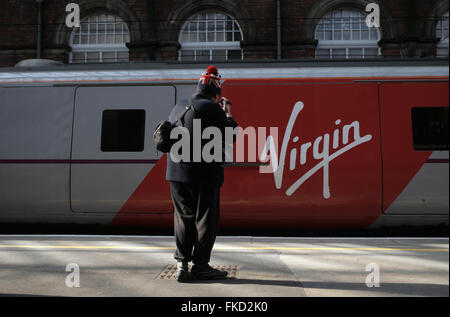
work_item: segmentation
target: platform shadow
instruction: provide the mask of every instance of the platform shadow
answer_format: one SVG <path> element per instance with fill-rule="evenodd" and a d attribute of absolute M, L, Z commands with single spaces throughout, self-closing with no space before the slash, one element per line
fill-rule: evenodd
<path fill-rule="evenodd" d="M 23 294 L 7 293 L 3 293 L 5 294 L 0 293 L 0 297 L 63 297 L 61 296 L 53 296 L 30 294 Z"/>
<path fill-rule="evenodd" d="M 380 293 L 380 295 L 386 294 L 386 296 L 434 296 L 444 296 L 449 297 L 449 286 L 440 284 L 412 283 L 397 283 L 381 282 L 379 287 L 367 287 L 365 283 L 355 283 L 333 282 L 302 281 L 303 288 L 310 289 L 334 289 L 337 291 L 343 290 L 354 291 L 365 291 L 371 294 Z"/>
<path fill-rule="evenodd" d="M 215 284 L 238 285 L 282 286 L 287 287 L 301 288 L 302 290 L 309 289 L 336 290 L 336 296 L 340 296 L 338 291 L 350 291 L 367 292 L 368 297 L 374 295 L 383 296 L 442 296 L 449 297 L 449 286 L 440 284 L 410 283 L 380 283 L 380 287 L 367 287 L 365 283 L 325 282 L 308 281 L 284 280 L 249 279 L 243 278 L 227 278 L 229 279 L 215 280 L 193 280 L 189 282 L 193 284 Z"/>
<path fill-rule="evenodd" d="M 227 279 L 209 280 L 191 280 L 190 283 L 195 284 L 216 284 L 218 283 L 234 285 L 245 284 L 259 285 L 272 286 L 298 287 L 303 287 L 301 282 L 293 280 L 276 280 L 256 279 L 234 278 L 225 278 Z"/>

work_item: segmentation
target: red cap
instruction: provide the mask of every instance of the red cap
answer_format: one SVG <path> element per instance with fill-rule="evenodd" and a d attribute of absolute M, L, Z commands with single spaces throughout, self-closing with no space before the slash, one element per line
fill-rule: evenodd
<path fill-rule="evenodd" d="M 218 75 L 218 71 L 217 67 L 216 67 L 212 65 L 208 67 L 206 71 L 206 73 L 213 74 L 217 76 Z"/>

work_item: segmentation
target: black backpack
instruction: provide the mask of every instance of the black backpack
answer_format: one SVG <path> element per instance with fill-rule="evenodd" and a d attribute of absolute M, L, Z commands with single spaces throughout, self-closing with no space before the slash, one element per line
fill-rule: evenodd
<path fill-rule="evenodd" d="M 175 122 L 171 123 L 172 122 L 166 120 L 159 122 L 153 134 L 153 140 L 156 145 L 156 149 L 161 152 L 166 153 L 170 152 L 171 146 L 179 140 L 170 138 L 171 131 L 175 128 L 178 121 L 181 120 L 184 126 L 184 117 L 187 112 L 192 108 L 193 111 L 195 111 L 193 105 L 185 106 L 185 109 L 178 117 Z"/>

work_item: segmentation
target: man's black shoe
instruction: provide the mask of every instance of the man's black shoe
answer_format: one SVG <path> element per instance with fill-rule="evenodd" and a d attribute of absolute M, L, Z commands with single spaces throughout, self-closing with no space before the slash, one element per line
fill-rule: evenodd
<path fill-rule="evenodd" d="M 177 268 L 176 272 L 175 277 L 178 282 L 186 282 L 190 279 L 190 275 L 188 270 L 183 268 Z"/>
<path fill-rule="evenodd" d="M 177 262 L 177 269 L 175 275 L 176 280 L 179 282 L 185 282 L 189 280 L 190 278 L 190 276 L 188 268 L 188 262 L 184 262 L 180 261 L 181 262 Z"/>
<path fill-rule="evenodd" d="M 227 277 L 228 272 L 215 269 L 208 265 L 194 265 L 191 270 L 191 278 L 197 280 L 212 280 L 223 279 Z"/>

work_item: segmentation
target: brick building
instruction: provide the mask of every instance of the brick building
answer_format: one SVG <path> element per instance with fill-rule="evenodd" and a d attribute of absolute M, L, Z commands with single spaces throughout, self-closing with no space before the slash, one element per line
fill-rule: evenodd
<path fill-rule="evenodd" d="M 69 63 L 128 62 L 180 60 L 226 60 L 307 59 L 359 59 L 363 58 L 448 57 L 448 0 L 220 0 L 1 0 L 0 5 L 0 66 L 12 66 L 21 60 L 39 57 Z M 79 4 L 81 24 L 79 28 L 66 27 L 66 6 L 69 2 Z M 368 28 L 365 22 L 367 16 L 366 5 L 371 2 L 376 3 L 380 10 L 380 27 Z"/>

